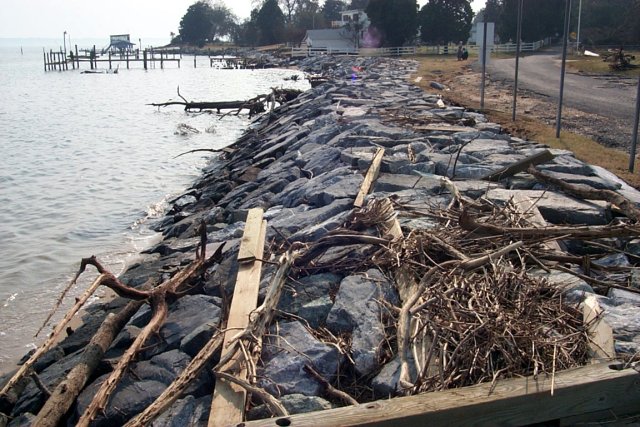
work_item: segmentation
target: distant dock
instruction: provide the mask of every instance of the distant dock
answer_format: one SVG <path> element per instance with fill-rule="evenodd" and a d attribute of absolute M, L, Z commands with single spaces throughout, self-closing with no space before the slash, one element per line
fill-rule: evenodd
<path fill-rule="evenodd" d="M 96 50 L 95 46 L 91 49 L 78 49 L 77 44 L 74 50 L 66 52 L 61 49 L 57 51 L 43 49 L 44 71 L 88 70 L 92 71 L 105 70 L 112 70 L 122 68 L 129 69 L 140 63 L 145 70 L 156 68 L 164 69 L 166 64 L 176 64 L 179 69 L 183 58 L 183 53 L 181 49 L 149 48 L 139 51 L 106 52 L 102 53 Z M 246 58 L 232 56 L 214 55 L 210 52 L 202 56 L 208 57 L 208 63 L 211 68 L 233 69 L 256 68 L 248 64 Z M 193 55 L 193 68 L 197 67 L 197 54 Z"/>

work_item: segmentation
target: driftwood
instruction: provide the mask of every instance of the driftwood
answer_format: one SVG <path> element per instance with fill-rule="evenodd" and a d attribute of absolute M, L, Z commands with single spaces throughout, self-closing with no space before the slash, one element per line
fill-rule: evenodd
<path fill-rule="evenodd" d="M 565 226 L 553 226 L 537 228 L 525 228 L 501 226 L 493 224 L 479 222 L 473 218 L 469 211 L 465 209 L 460 213 L 459 222 L 461 227 L 478 235 L 510 235 L 521 238 L 528 238 L 543 237 L 549 239 L 598 239 L 608 237 L 615 237 L 636 236 L 640 235 L 640 228 L 636 226 L 624 225 L 600 226 L 577 226 L 573 227 Z"/>
<path fill-rule="evenodd" d="M 81 358 L 76 366 L 68 373 L 66 377 L 55 389 L 35 419 L 34 424 L 40 426 L 55 427 L 71 406 L 95 370 L 107 350 L 118 333 L 142 305 L 144 301 L 132 301 L 116 314 L 109 314 L 84 350 Z"/>
<path fill-rule="evenodd" d="M 208 101 L 200 102 L 187 100 L 180 94 L 178 86 L 177 92 L 182 101 L 171 101 L 160 103 L 146 104 L 157 107 L 165 107 L 175 105 L 180 105 L 184 106 L 185 111 L 194 111 L 215 110 L 219 113 L 223 110 L 235 110 L 238 115 L 241 110 L 245 109 L 249 110 L 249 116 L 265 112 L 267 103 L 272 102 L 284 103 L 296 98 L 300 92 L 292 89 L 272 89 L 272 93 L 268 94 L 260 94 L 248 100 L 224 101 Z"/>
<path fill-rule="evenodd" d="M 530 167 L 527 171 L 539 180 L 551 184 L 576 197 L 584 199 L 597 200 L 601 200 L 606 201 L 615 205 L 630 219 L 634 222 L 640 221 L 640 211 L 633 202 L 615 191 L 603 189 L 596 189 L 584 184 L 571 184 Z"/>
<path fill-rule="evenodd" d="M 512 164 L 499 171 L 490 174 L 482 178 L 483 180 L 492 181 L 497 181 L 514 175 L 520 172 L 526 171 L 530 166 L 545 163 L 551 161 L 554 157 L 550 151 L 546 149 L 542 151 Z"/>
<path fill-rule="evenodd" d="M 190 279 L 201 275 L 208 268 L 216 262 L 220 260 L 224 244 L 220 245 L 212 256 L 206 260 L 205 254 L 206 240 L 206 228 L 201 225 L 201 235 L 200 250 L 196 258 L 189 266 L 155 288 L 150 291 L 135 291 L 140 294 L 138 298 L 132 299 L 144 300 L 150 303 L 152 310 L 152 318 L 139 334 L 131 345 L 121 357 L 115 369 L 102 385 L 87 408 L 78 421 L 77 426 L 88 426 L 98 413 L 104 409 L 111 394 L 133 359 L 142 348 L 148 337 L 157 332 L 165 320 L 168 310 L 168 298 L 175 299 L 182 295 L 182 287 Z M 132 289 L 120 283 L 121 287 Z"/>
<path fill-rule="evenodd" d="M 283 255 L 280 261 L 280 265 L 273 278 L 263 304 L 253 312 L 248 327 L 238 332 L 229 343 L 228 350 L 225 356 L 219 361 L 214 370 L 219 376 L 219 367 L 225 366 L 228 373 L 237 367 L 237 363 L 227 364 L 235 358 L 240 350 L 239 340 L 245 339 L 250 343 L 254 337 L 261 337 L 265 332 L 273 317 L 288 273 L 294 260 L 299 255 L 295 252 L 290 252 Z M 217 333 L 210 340 L 191 361 L 187 367 L 161 395 L 146 409 L 127 423 L 127 427 L 148 425 L 169 407 L 198 375 L 215 353 L 221 349 L 224 336 L 222 333 Z"/>

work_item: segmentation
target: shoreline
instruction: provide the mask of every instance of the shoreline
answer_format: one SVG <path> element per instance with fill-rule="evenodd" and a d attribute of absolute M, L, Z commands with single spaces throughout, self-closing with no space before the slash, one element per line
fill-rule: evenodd
<path fill-rule="evenodd" d="M 487 122 L 484 116 L 455 107 L 441 105 L 440 97 L 423 92 L 405 79 L 418 71 L 413 61 L 359 58 L 355 59 L 318 58 L 305 61 L 300 66 L 308 71 L 334 70 L 333 81 L 306 92 L 259 119 L 216 160 L 204 168 L 202 176 L 176 200 L 166 217 L 157 223 L 164 239 L 141 253 L 141 261 L 130 266 L 119 280 L 135 288 L 152 278 L 167 280 L 194 260 L 200 223 L 204 220 L 209 242 L 226 242 L 222 260 L 194 285 L 194 290 L 171 304 L 165 324 L 141 353 L 96 424 L 122 423 L 139 413 L 167 387 L 223 325 L 222 313 L 234 288 L 239 248 L 248 209 L 263 208 L 268 225 L 261 288 L 262 298 L 276 269 L 277 256 L 295 242 L 310 247 L 337 233 L 349 243 L 335 241 L 291 273 L 294 278 L 285 289 L 279 307 L 278 329 L 266 338 L 256 384 L 282 400 L 284 404 L 306 413 L 336 404 L 325 399 L 320 386 L 301 370 L 310 358 L 323 377 L 334 379 L 339 368 L 353 370 L 379 397 L 397 394 L 402 358 L 384 331 L 397 329 L 393 307 L 398 308 L 406 297 L 395 285 L 391 268 L 379 251 L 382 239 L 390 246 L 389 229 L 368 237 L 367 243 L 349 241 L 344 230 L 362 233 L 371 233 L 380 224 L 352 206 L 369 167 L 380 147 L 385 150 L 367 205 L 391 199 L 404 237 L 436 229 L 433 214 L 419 215 L 430 204 L 442 209 L 456 201 L 455 191 L 442 189 L 442 175 L 451 177 L 463 201 L 489 197 L 493 203 L 508 203 L 513 191 L 537 197 L 546 222 L 603 225 L 616 214 L 605 204 L 580 202 L 547 188 L 556 199 L 539 194 L 540 182 L 530 176 L 517 175 L 494 182 L 480 179 L 530 156 L 549 150 L 555 159 L 539 166 L 547 173 L 616 192 L 620 186 L 562 150 L 554 150 L 504 134 L 499 125 Z M 126 302 L 122 297 L 88 307 L 85 323 L 46 356 L 51 363 L 40 365 L 40 378 L 51 389 L 81 357 L 80 351 L 99 327 L 107 312 L 122 308 Z M 199 423 L 208 415 L 214 380 L 206 369 L 186 397 L 176 402 L 162 418 Z M 143 306 L 116 338 L 104 358 L 115 361 L 128 348 L 150 318 L 150 310 Z M 29 384 L 12 410 L 13 415 L 32 420 L 46 399 L 34 384 Z M 78 418 L 107 376 L 110 364 L 103 361 L 78 399 L 79 405 L 67 416 L 70 422 Z M 593 287 L 575 279 L 563 292 L 575 298 Z M 632 340 L 615 350 L 631 355 L 639 345 Z M 601 298 L 603 304 L 625 296 L 620 293 Z M 547 280 L 566 283 L 566 277 L 549 275 Z M 628 191 L 627 196 L 640 203 L 640 193 Z M 640 310 L 630 308 L 627 314 L 637 316 Z M 290 350 L 277 339 L 294 344 Z M 258 418 L 259 408 L 249 414 Z"/>

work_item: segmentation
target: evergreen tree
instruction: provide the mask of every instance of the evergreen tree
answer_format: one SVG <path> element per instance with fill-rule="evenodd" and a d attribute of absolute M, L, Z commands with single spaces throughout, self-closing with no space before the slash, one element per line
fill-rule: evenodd
<path fill-rule="evenodd" d="M 474 14 L 469 0 L 430 0 L 420 11 L 420 18 L 421 39 L 426 42 L 435 43 L 445 42 L 443 43 L 465 41 L 470 37 L 469 36 Z"/>
<path fill-rule="evenodd" d="M 390 47 L 402 46 L 407 42 L 412 42 L 416 36 L 418 24 L 418 6 L 416 0 L 370 0 L 368 5 L 365 11 L 371 22 L 370 31 L 379 32 L 382 38 L 382 45 Z"/>
<path fill-rule="evenodd" d="M 369 4 L 369 0 L 351 0 L 348 7 L 348 10 L 366 10 Z"/>
<path fill-rule="evenodd" d="M 282 42 L 283 38 L 283 31 L 285 24 L 285 17 L 276 0 L 266 0 L 257 15 L 256 24 L 259 32 L 258 35 L 258 43 L 262 45 L 268 45 Z"/>
<path fill-rule="evenodd" d="M 339 21 L 341 18 L 341 11 L 346 10 L 347 4 L 342 0 L 325 0 L 321 11 L 324 18 L 326 22 L 330 23 L 332 21 Z"/>
<path fill-rule="evenodd" d="M 530 42 L 540 40 L 547 37 L 561 36 L 563 32 L 565 0 L 536 0 L 535 2 L 527 1 L 524 2 L 522 20 L 522 37 L 523 41 Z M 501 14 L 497 19 L 497 28 L 500 38 L 504 41 L 510 40 L 515 41 L 517 34 L 517 22 L 518 0 L 502 0 Z"/>
<path fill-rule="evenodd" d="M 196 44 L 200 46 L 204 45 L 210 34 L 212 25 L 212 21 L 211 19 L 213 11 L 210 5 L 204 0 L 200 0 L 189 7 L 180 22 L 179 31 L 181 42 Z"/>
<path fill-rule="evenodd" d="M 212 5 L 208 2 L 204 0 L 200 0 L 190 6 L 180 22 L 179 35 L 181 42 L 196 44 L 202 46 L 207 40 L 212 41 L 217 38 L 223 37 L 231 35 L 235 30 L 235 17 L 223 3 L 217 2 Z"/>

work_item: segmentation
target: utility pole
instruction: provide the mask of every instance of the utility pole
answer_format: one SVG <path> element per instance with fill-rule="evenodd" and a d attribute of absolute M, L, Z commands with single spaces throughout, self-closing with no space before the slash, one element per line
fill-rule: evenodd
<path fill-rule="evenodd" d="M 484 110 L 485 87 L 486 67 L 487 43 L 487 14 L 485 9 L 484 17 L 483 30 L 483 36 L 482 59 L 482 73 L 481 88 L 480 109 Z"/>
<path fill-rule="evenodd" d="M 512 114 L 512 121 L 516 121 L 516 111 L 517 99 L 518 81 L 519 65 L 519 61 L 521 46 L 521 30 L 523 7 L 523 0 L 519 0 L 518 6 L 517 25 L 517 37 L 515 65 L 514 86 L 513 91 Z"/>
<path fill-rule="evenodd" d="M 579 5 L 578 18 L 577 27 L 576 46 L 576 50 L 579 50 L 580 42 L 580 36 L 581 18 L 582 0 L 579 0 Z"/>
<path fill-rule="evenodd" d="M 560 138 L 560 134 L 562 113 L 563 96 L 566 64 L 567 51 L 568 37 L 569 23 L 571 4 L 571 0 L 565 0 L 565 14 L 564 25 L 563 44 L 562 63 L 561 70 L 560 87 L 558 107 L 556 121 L 556 138 Z"/>

